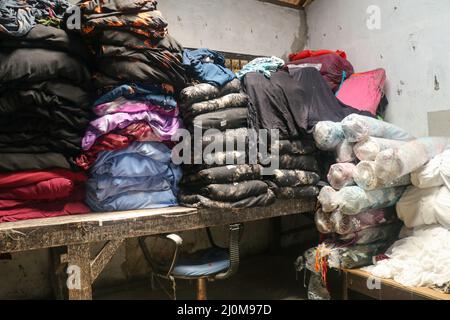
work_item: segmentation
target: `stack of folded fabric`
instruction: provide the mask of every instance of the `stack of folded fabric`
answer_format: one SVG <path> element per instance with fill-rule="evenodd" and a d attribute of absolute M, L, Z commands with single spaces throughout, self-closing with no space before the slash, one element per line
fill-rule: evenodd
<path fill-rule="evenodd" d="M 181 111 L 187 126 L 194 134 L 193 139 L 189 141 L 193 146 L 194 153 L 191 159 L 193 163 L 185 166 L 185 175 L 182 183 L 183 189 L 179 197 L 181 203 L 188 206 L 198 207 L 229 208 L 240 208 L 258 206 L 265 206 L 273 203 L 275 198 L 273 193 L 261 179 L 261 167 L 256 164 L 250 164 L 247 150 L 249 138 L 249 133 L 247 128 L 248 96 L 240 92 L 240 82 L 231 71 L 224 67 L 224 59 L 219 53 L 205 49 L 201 49 L 193 51 L 184 50 L 184 63 L 191 77 L 197 82 L 202 82 L 186 88 L 182 91 L 180 97 L 182 104 Z M 197 143 L 200 147 L 196 148 Z"/>
<path fill-rule="evenodd" d="M 184 87 L 185 77 L 182 62 L 182 47 L 167 33 L 167 23 L 156 7 L 157 2 L 153 0 L 135 1 L 100 2 L 92 0 L 78 3 L 82 13 L 81 32 L 94 54 L 95 66 L 94 81 L 99 98 L 94 102 L 93 110 L 98 118 L 91 122 L 82 141 L 84 153 L 77 158 L 77 164 L 85 170 L 90 170 L 90 178 L 88 182 L 87 202 L 94 211 L 116 211 L 177 205 L 178 182 L 181 178 L 181 168 L 172 163 L 171 156 L 172 139 L 181 125 L 176 97 L 180 89 Z"/>
<path fill-rule="evenodd" d="M 282 65 L 274 58 L 252 60 L 238 75 L 242 78 L 244 90 L 250 97 L 249 127 L 258 131 L 262 129 L 278 130 L 280 148 L 277 156 L 280 170 L 275 171 L 272 177 L 267 177 L 277 196 L 281 198 L 291 198 L 316 197 L 319 191 L 316 186 L 320 178 L 321 170 L 317 161 L 317 154 L 310 131 L 318 122 L 324 120 L 341 121 L 346 115 L 360 111 L 344 105 L 338 101 L 317 69 L 310 67 L 294 69 L 288 71 L 278 70 Z"/>
<path fill-rule="evenodd" d="M 65 1 L 47 1 L 39 0 L 21 1 L 1 1 L 0 20 L 0 170 L 2 174 L 0 185 L 1 200 L 0 221 L 10 221 L 68 214 L 84 213 L 90 210 L 82 203 L 85 175 L 73 172 L 73 157 L 80 153 L 82 136 L 89 122 L 89 97 L 88 93 L 90 74 L 86 66 L 87 51 L 80 38 L 62 31 L 62 16 L 70 4 Z"/>

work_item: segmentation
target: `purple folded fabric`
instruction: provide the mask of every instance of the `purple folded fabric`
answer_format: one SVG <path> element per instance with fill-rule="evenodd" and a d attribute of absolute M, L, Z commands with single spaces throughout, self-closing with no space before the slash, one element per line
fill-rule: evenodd
<path fill-rule="evenodd" d="M 152 112 L 156 112 L 164 115 L 168 115 L 173 117 L 178 116 L 179 112 L 178 107 L 171 109 L 165 109 L 151 103 L 147 102 L 128 100 L 122 97 L 121 97 L 113 101 L 98 105 L 93 108 L 94 113 L 99 116 L 103 116 L 108 114 L 121 113 L 134 113 L 148 111 Z"/>
<path fill-rule="evenodd" d="M 181 123 L 178 117 L 165 116 L 156 112 L 148 111 L 143 112 L 129 114 L 127 113 L 117 113 L 103 116 L 90 123 L 82 142 L 82 146 L 83 150 L 89 150 L 95 142 L 97 138 L 114 130 L 119 129 L 123 129 L 132 124 L 139 121 L 145 121 L 152 127 L 154 134 L 161 138 L 162 141 L 170 141 L 172 137 L 181 126 Z"/>

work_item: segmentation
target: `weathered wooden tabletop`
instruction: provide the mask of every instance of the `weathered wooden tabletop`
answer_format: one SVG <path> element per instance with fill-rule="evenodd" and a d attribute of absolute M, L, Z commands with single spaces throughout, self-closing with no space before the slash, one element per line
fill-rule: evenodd
<path fill-rule="evenodd" d="M 205 209 L 195 209 L 183 207 L 173 207 L 156 209 L 77 215 L 4 223 L 0 224 L 0 253 L 15 252 L 103 241 L 125 238 L 131 238 L 149 235 L 177 232 L 227 224 L 252 221 L 314 211 L 316 199 L 302 199 L 300 200 L 280 200 L 271 206 L 254 208 L 229 210 Z"/>

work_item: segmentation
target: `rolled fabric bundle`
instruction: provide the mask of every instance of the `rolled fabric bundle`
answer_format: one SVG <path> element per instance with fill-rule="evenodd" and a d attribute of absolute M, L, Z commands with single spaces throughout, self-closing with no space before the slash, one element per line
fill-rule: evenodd
<path fill-rule="evenodd" d="M 310 198 L 315 197 L 319 194 L 319 190 L 318 187 L 314 186 L 302 186 L 298 187 L 289 187 L 273 188 L 273 191 L 278 199 L 289 199 Z"/>
<path fill-rule="evenodd" d="M 348 163 L 353 162 L 357 159 L 353 149 L 354 145 L 354 143 L 350 143 L 347 139 L 345 139 L 337 146 L 335 151 L 336 157 L 336 162 L 341 163 Z"/>
<path fill-rule="evenodd" d="M 345 138 L 350 142 L 360 142 L 370 137 L 377 137 L 396 140 L 407 141 L 414 140 L 413 136 L 401 129 L 389 123 L 369 117 L 356 114 L 351 114 L 344 119 L 341 123 Z"/>
<path fill-rule="evenodd" d="M 366 191 L 359 187 L 355 186 L 349 186 L 351 187 L 346 187 L 340 190 L 335 197 L 335 201 L 337 201 L 339 210 L 344 214 L 351 215 L 355 215 L 365 210 L 378 209 L 389 207 L 395 205 L 402 195 L 405 189 L 404 187 L 390 188 L 376 190 L 370 191 Z"/>
<path fill-rule="evenodd" d="M 354 216 L 351 216 L 343 214 L 338 210 L 332 213 L 330 219 L 334 226 L 335 232 L 341 235 L 346 235 L 352 233 L 358 232 L 365 229 L 379 225 L 387 223 L 395 219 L 395 211 L 393 207 L 389 208 L 372 210 L 362 212 Z"/>
<path fill-rule="evenodd" d="M 373 190 L 391 187 L 406 186 L 411 184 L 411 178 L 409 174 L 401 177 L 391 182 L 387 183 L 383 180 L 377 177 L 376 167 L 374 161 L 361 161 L 356 167 L 353 178 L 356 184 L 360 187 L 365 190 Z"/>
<path fill-rule="evenodd" d="M 214 99 L 220 97 L 233 93 L 237 93 L 240 91 L 241 85 L 240 81 L 238 79 L 234 79 L 226 84 L 226 85 L 220 88 L 216 86 L 206 83 L 202 83 L 192 86 L 184 88 L 180 93 L 180 100 L 181 104 L 185 106 L 190 105 L 197 102 Z"/>
<path fill-rule="evenodd" d="M 329 213 L 325 213 L 322 209 L 319 209 L 315 214 L 315 221 L 316 227 L 319 232 L 323 234 L 330 234 L 335 232 L 334 224 L 332 222 L 330 218 L 331 217 Z"/>
<path fill-rule="evenodd" d="M 403 141 L 393 140 L 381 138 L 374 137 L 370 137 L 362 141 L 355 144 L 353 149 L 356 156 L 360 161 L 374 161 L 379 153 L 387 149 L 398 148 L 405 144 L 407 142 Z"/>
<path fill-rule="evenodd" d="M 313 172 L 297 170 L 274 170 L 273 175 L 270 179 L 279 187 L 293 187 L 309 185 L 315 185 L 321 180 L 318 174 Z"/>
<path fill-rule="evenodd" d="M 345 138 L 344 133 L 342 129 L 342 124 L 330 121 L 321 121 L 316 124 L 314 128 L 313 135 L 317 146 L 320 150 L 327 151 L 331 151 L 335 149 Z"/>
<path fill-rule="evenodd" d="M 201 188 L 199 194 L 204 196 L 210 199 L 215 201 L 228 202 L 234 202 L 242 200 L 248 198 L 268 193 L 268 185 L 262 181 L 258 180 L 251 180 L 230 184 L 212 184 Z"/>
<path fill-rule="evenodd" d="M 253 207 L 260 207 L 269 206 L 275 202 L 276 198 L 273 192 L 269 189 L 266 193 L 260 195 L 254 196 L 249 197 L 238 201 L 233 202 L 229 202 L 217 201 L 210 199 L 201 195 L 195 194 L 186 194 L 182 192 L 179 194 L 178 198 L 181 204 L 189 207 L 200 208 L 230 209 L 237 209 Z"/>
<path fill-rule="evenodd" d="M 338 205 L 339 205 L 337 196 L 338 192 L 331 187 L 327 186 L 323 187 L 325 188 L 322 188 L 318 196 L 318 200 L 321 205 L 323 211 L 326 212 L 331 212 L 335 211 L 338 207 Z"/>
<path fill-rule="evenodd" d="M 352 242 L 353 244 L 360 245 L 369 244 L 381 241 L 385 242 L 391 239 L 397 238 L 402 224 L 398 223 L 394 223 L 368 228 L 358 232 L 342 236 L 338 239 L 341 241 L 348 242 Z"/>
<path fill-rule="evenodd" d="M 247 95 L 240 93 L 232 93 L 225 96 L 211 100 L 204 101 L 195 103 L 188 107 L 185 107 L 184 112 L 188 117 L 193 117 L 201 114 L 218 111 L 229 108 L 235 108 L 244 107 L 248 105 L 249 99 Z"/>
<path fill-rule="evenodd" d="M 353 178 L 356 167 L 353 163 L 339 163 L 331 166 L 329 172 L 327 176 L 328 181 L 334 189 L 339 190 L 347 186 L 356 185 Z"/>
<path fill-rule="evenodd" d="M 419 188 L 424 189 L 442 186 L 446 177 L 450 178 L 450 174 L 445 172 L 450 172 L 450 170 L 445 171 L 445 167 L 450 167 L 450 150 L 446 150 L 429 161 L 427 164 L 411 173 L 411 180 L 413 185 Z M 447 181 L 450 181 L 450 179 L 447 178 Z"/>
<path fill-rule="evenodd" d="M 398 178 L 410 173 L 418 169 L 425 164 L 431 159 L 441 153 L 446 149 L 450 147 L 450 138 L 438 137 L 427 137 L 423 138 L 419 138 L 413 141 L 411 141 L 396 149 L 388 149 L 378 154 L 375 161 L 377 176 L 381 179 L 387 182 L 391 182 Z"/>

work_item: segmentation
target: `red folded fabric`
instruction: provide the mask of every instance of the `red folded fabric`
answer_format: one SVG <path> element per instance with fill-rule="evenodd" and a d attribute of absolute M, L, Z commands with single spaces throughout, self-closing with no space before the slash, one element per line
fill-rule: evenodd
<path fill-rule="evenodd" d="M 294 61 L 304 59 L 306 58 L 319 56 L 332 53 L 336 54 L 345 59 L 347 59 L 347 55 L 344 51 L 336 50 L 338 51 L 324 50 L 304 50 L 297 53 L 293 53 L 289 55 L 289 61 Z"/>
<path fill-rule="evenodd" d="M 0 222 L 8 222 L 21 220 L 77 214 L 87 213 L 91 210 L 83 203 L 85 196 L 85 183 L 87 176 L 83 173 L 72 172 L 64 169 L 54 169 L 43 171 L 30 171 L 4 174 L 0 174 Z"/>

